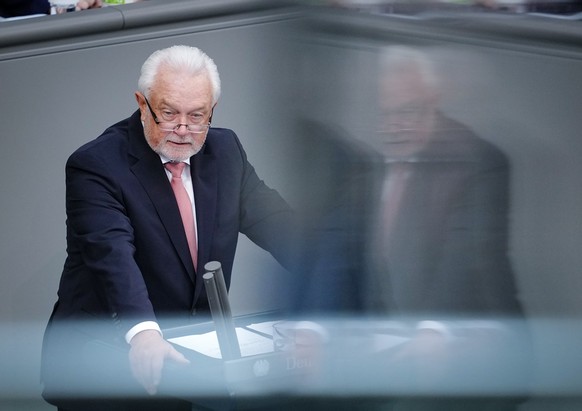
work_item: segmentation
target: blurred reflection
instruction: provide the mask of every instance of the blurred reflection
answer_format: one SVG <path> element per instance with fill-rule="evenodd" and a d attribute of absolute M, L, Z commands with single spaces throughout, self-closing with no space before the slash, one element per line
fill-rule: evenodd
<path fill-rule="evenodd" d="M 469 128 L 446 116 L 439 110 L 439 79 L 431 61 L 419 51 L 402 47 L 388 47 L 381 52 L 378 85 L 378 131 L 373 135 L 352 137 L 327 125 L 304 120 L 300 135 L 309 135 L 309 148 L 304 154 L 304 172 L 310 175 L 306 205 L 309 223 L 313 228 L 307 261 L 310 272 L 298 303 L 299 308 L 308 312 L 367 311 L 377 313 L 438 316 L 520 316 L 521 309 L 507 252 L 509 193 L 509 165 L 506 156 L 492 144 L 477 137 Z"/>
<path fill-rule="evenodd" d="M 404 390 L 418 388 L 430 391 L 445 382 L 462 390 L 462 381 L 471 375 L 493 380 L 506 372 L 504 363 L 515 351 L 524 354 L 512 370 L 523 376 L 529 345 L 521 320 L 510 327 L 501 326 L 507 318 L 521 319 L 522 311 L 507 251 L 509 195 L 509 165 L 506 156 L 496 147 L 475 135 L 468 127 L 444 115 L 439 108 L 441 80 L 430 59 L 418 50 L 402 47 L 387 47 L 381 51 L 379 60 L 377 133 L 353 139 L 330 126 L 307 121 L 303 122 L 303 132 L 309 136 L 309 153 L 305 153 L 310 189 L 306 205 L 308 225 L 314 226 L 306 255 L 308 268 L 296 301 L 297 310 L 303 314 L 336 315 L 341 312 L 387 316 L 403 320 L 410 339 L 407 343 L 378 355 L 370 346 L 354 352 L 363 353 L 362 363 L 372 362 L 377 372 L 368 382 L 379 380 L 391 385 L 396 377 Z M 514 409 L 519 401 L 513 399 L 462 401 L 424 401 L 415 399 L 395 402 L 396 409 Z M 482 319 L 492 319 L 493 326 L 481 327 Z M 451 320 L 465 322 L 461 328 L 451 326 Z M 394 370 L 404 371 L 395 376 Z"/>
<path fill-rule="evenodd" d="M 419 52 L 404 48 L 385 49 L 380 58 L 381 76 L 379 83 L 379 131 L 372 143 L 385 158 L 386 168 L 374 239 L 374 270 L 375 275 L 373 306 L 384 308 L 394 306 L 405 313 L 428 314 L 442 313 L 456 315 L 514 315 L 520 312 L 513 275 L 507 254 L 509 193 L 509 165 L 506 156 L 497 148 L 476 136 L 469 128 L 445 116 L 439 109 L 439 80 L 430 60 Z"/>

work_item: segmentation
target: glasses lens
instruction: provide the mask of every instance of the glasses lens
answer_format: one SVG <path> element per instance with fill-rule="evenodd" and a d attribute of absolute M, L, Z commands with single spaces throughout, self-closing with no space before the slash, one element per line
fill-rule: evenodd
<path fill-rule="evenodd" d="M 201 133 L 207 130 L 209 126 L 207 125 L 185 124 L 168 123 L 160 122 L 158 127 L 163 131 L 170 132 L 177 131 L 180 127 L 185 126 L 188 132 L 195 133 Z"/>
<path fill-rule="evenodd" d="M 201 133 L 205 131 L 208 127 L 207 125 L 199 124 L 201 125 L 188 124 L 187 127 L 188 131 L 195 133 Z"/>

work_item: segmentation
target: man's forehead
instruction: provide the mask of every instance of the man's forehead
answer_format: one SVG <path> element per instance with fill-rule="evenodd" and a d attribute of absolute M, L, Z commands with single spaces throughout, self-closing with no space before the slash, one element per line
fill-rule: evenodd
<path fill-rule="evenodd" d="M 393 77 L 383 80 L 380 85 L 380 104 L 385 105 L 395 105 L 421 103 L 425 102 L 431 99 L 433 92 L 432 88 L 425 83 L 421 78 L 407 75 L 402 77 Z"/>
<path fill-rule="evenodd" d="M 178 69 L 161 66 L 154 78 L 152 88 L 159 88 L 178 87 L 182 84 L 187 83 L 210 83 L 210 78 L 207 72 L 205 71 L 192 72 L 191 70 L 183 69 Z"/>
<path fill-rule="evenodd" d="M 209 77 L 203 73 L 193 74 L 191 73 L 183 74 L 171 72 L 165 74 L 159 73 L 152 85 L 150 92 L 152 96 L 162 99 L 171 100 L 177 98 L 191 97 L 193 98 L 202 96 L 211 95 L 212 91 L 211 83 Z"/>

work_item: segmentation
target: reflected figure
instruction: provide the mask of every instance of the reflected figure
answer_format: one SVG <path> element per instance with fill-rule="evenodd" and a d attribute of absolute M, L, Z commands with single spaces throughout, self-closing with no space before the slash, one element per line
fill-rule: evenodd
<path fill-rule="evenodd" d="M 507 158 L 498 148 L 475 135 L 469 128 L 446 116 L 439 110 L 439 79 L 428 58 L 415 50 L 401 47 L 388 47 L 381 53 L 378 86 L 378 132 L 373 135 L 353 137 L 328 125 L 305 120 L 297 134 L 307 136 L 308 144 L 297 146 L 310 148 L 301 153 L 303 161 L 301 170 L 310 178 L 301 177 L 304 182 L 308 225 L 312 227 L 308 251 L 306 277 L 297 302 L 299 311 L 336 313 L 341 312 L 426 316 L 514 316 L 522 313 L 507 251 L 510 167 Z"/>
<path fill-rule="evenodd" d="M 402 47 L 388 47 L 380 54 L 380 75 L 378 81 L 378 133 L 353 139 L 327 125 L 305 122 L 302 127 L 310 140 L 304 172 L 312 176 L 305 206 L 308 224 L 312 227 L 305 279 L 297 294 L 296 307 L 300 313 L 308 315 L 362 314 L 395 318 L 407 324 L 410 341 L 389 353 L 366 352 L 354 361 L 355 370 L 372 383 L 384 381 L 388 390 L 396 384 L 401 390 L 437 396 L 440 388 L 447 390 L 494 382 L 521 381 L 528 355 L 528 339 L 522 321 L 522 310 L 507 252 L 510 166 L 507 158 L 497 147 L 475 135 L 468 127 L 444 115 L 439 108 L 440 90 L 439 79 L 430 59 L 418 51 Z M 517 398 L 456 400 L 409 399 L 386 404 L 373 404 L 366 409 L 429 410 L 514 410 L 519 402 Z M 482 329 L 481 319 L 492 319 L 501 326 Z M 507 319 L 518 319 L 517 325 L 505 327 L 502 322 Z M 506 364 L 510 357 L 516 365 L 509 371 Z"/>
<path fill-rule="evenodd" d="M 380 128 L 372 144 L 384 157 L 386 166 L 373 244 L 373 270 L 376 280 L 373 284 L 372 306 L 382 309 L 394 308 L 406 314 L 432 315 L 436 313 L 457 316 L 512 316 L 521 312 L 508 255 L 509 164 L 506 157 L 498 148 L 476 136 L 469 128 L 445 116 L 438 108 L 440 94 L 438 77 L 426 55 L 404 48 L 388 48 L 380 56 L 379 102 Z"/>
<path fill-rule="evenodd" d="M 296 156 L 301 162 L 295 173 L 301 191 L 297 198 L 303 199 L 298 208 L 304 222 L 303 261 L 299 264 L 301 280 L 295 282 L 296 288 L 290 304 L 297 315 L 348 315 L 365 312 L 369 305 L 366 290 L 370 274 L 367 268 L 371 241 L 370 233 L 375 223 L 374 214 L 379 202 L 379 181 L 384 165 L 380 155 L 354 139 L 343 130 L 314 120 L 303 118 L 298 123 L 297 131 L 298 143 L 295 147 L 300 151 Z"/>

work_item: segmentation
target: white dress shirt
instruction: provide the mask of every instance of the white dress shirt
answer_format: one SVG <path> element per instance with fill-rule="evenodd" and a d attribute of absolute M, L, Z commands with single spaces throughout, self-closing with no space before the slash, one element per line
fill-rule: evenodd
<path fill-rule="evenodd" d="M 150 330 L 156 330 L 163 336 L 161 329 L 156 321 L 145 321 L 137 324 L 130 329 L 125 335 L 125 341 L 129 344 L 132 338 L 141 331 Z M 189 158 L 184 161 L 187 165 L 183 170 L 181 178 L 190 199 L 194 216 L 196 216 L 195 202 L 190 168 L 190 160 Z M 171 161 L 160 154 L 160 156 L 161 162 L 164 164 Z M 165 169 L 169 181 L 171 181 L 172 176 L 170 172 Z M 195 227 L 195 232 L 197 243 L 198 239 L 197 227 Z"/>

